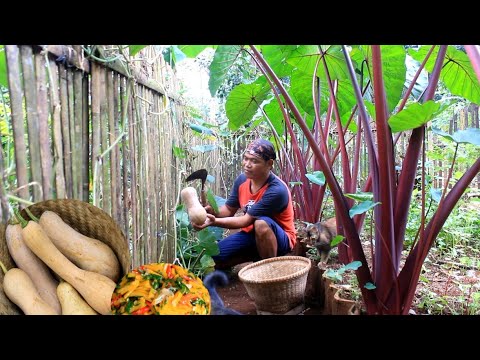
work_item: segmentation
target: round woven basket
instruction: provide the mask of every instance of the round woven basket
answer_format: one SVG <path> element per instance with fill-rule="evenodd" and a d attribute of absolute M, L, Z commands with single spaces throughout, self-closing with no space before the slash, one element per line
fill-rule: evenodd
<path fill-rule="evenodd" d="M 283 256 L 263 260 L 248 265 L 239 271 L 238 276 L 245 286 L 250 297 L 254 300 L 257 310 L 273 313 L 284 313 L 303 302 L 308 273 L 311 265 L 310 260 L 306 258 L 298 256 Z"/>
<path fill-rule="evenodd" d="M 39 202 L 28 207 L 28 208 L 36 217 L 40 217 L 43 212 L 48 210 L 57 213 L 62 219 L 66 223 L 81 234 L 98 240 L 110 246 L 116 255 L 122 268 L 122 276 L 130 271 L 130 256 L 128 243 L 120 228 L 110 215 L 99 208 L 86 202 L 73 199 L 58 199 Z M 9 269 L 15 266 L 14 262 L 9 253 L 6 243 L 5 234 L 6 224 L 0 224 L 0 259 L 7 269 Z M 1 284 L 3 284 L 3 273 L 0 269 L 0 315 L 5 314 L 16 314 L 20 313 L 17 307 L 5 297 Z M 29 218 L 25 210 L 21 210 L 20 214 L 25 219 Z"/>

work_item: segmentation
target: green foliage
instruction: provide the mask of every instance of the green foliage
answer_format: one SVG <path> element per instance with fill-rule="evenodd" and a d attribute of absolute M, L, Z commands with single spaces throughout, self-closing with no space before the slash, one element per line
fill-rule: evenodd
<path fill-rule="evenodd" d="M 317 185 L 322 186 L 325 184 L 325 177 L 322 171 L 315 171 L 312 173 L 308 173 L 304 175 L 311 181 L 309 182 L 311 182 Z"/>
<path fill-rule="evenodd" d="M 416 128 L 426 123 L 431 120 L 440 109 L 440 104 L 431 100 L 422 104 L 418 103 L 414 103 L 405 108 L 401 111 L 395 115 L 391 116 L 388 122 L 393 133 L 402 131 L 409 130 Z"/>
<path fill-rule="evenodd" d="M 237 130 L 243 125 L 252 120 L 253 117 L 257 111 L 259 106 L 267 97 L 268 93 L 270 90 L 259 84 L 251 83 L 253 84 L 242 84 L 236 87 L 230 94 L 226 103 L 226 112 L 230 121 L 229 126 L 231 130 Z"/>
<path fill-rule="evenodd" d="M 480 85 L 472 66 L 466 53 L 452 46 L 448 46 L 447 52 L 440 77 L 440 79 L 451 93 L 462 97 L 476 104 L 480 104 Z M 410 49 L 409 54 L 416 60 L 420 62 L 424 59 L 426 54 L 430 48 L 430 46 L 423 46 L 417 51 Z M 425 66 L 426 70 L 431 73 L 432 72 L 435 60 L 438 53 L 438 46 L 437 46 L 430 57 Z"/>
<path fill-rule="evenodd" d="M 327 269 L 324 274 L 324 276 L 330 279 L 335 282 L 341 282 L 343 279 L 343 275 L 346 271 L 353 270 L 357 270 L 363 264 L 359 261 L 354 261 L 350 263 L 345 265 L 344 265 L 337 269 Z"/>
<path fill-rule="evenodd" d="M 211 256 L 218 255 L 219 251 L 217 241 L 222 237 L 222 232 L 218 232 L 216 227 L 209 227 L 199 231 L 194 231 L 189 221 L 188 215 L 185 209 L 184 205 L 179 205 L 176 210 L 175 214 L 177 227 L 177 256 L 181 264 L 184 268 L 188 269 L 198 276 L 202 276 L 207 273 L 213 271 L 215 263 Z"/>
<path fill-rule="evenodd" d="M 375 202 L 367 200 L 367 201 L 360 202 L 359 204 L 352 206 L 350 210 L 349 211 L 349 216 L 352 218 L 356 215 L 362 214 L 366 212 L 374 207 L 379 204 L 382 204 L 379 202 Z"/>
<path fill-rule="evenodd" d="M 134 56 L 143 49 L 150 45 L 129 45 L 129 50 L 130 56 Z"/>
<path fill-rule="evenodd" d="M 0 45 L 0 85 L 5 86 L 3 87 L 8 87 L 7 72 L 6 61 L 6 57 L 5 50 L 3 45 Z"/>
<path fill-rule="evenodd" d="M 214 96 L 221 85 L 227 77 L 229 71 L 238 57 L 242 49 L 240 46 L 234 45 L 219 45 L 215 52 L 214 58 L 211 64 L 210 69 L 209 89 L 212 96 Z"/>

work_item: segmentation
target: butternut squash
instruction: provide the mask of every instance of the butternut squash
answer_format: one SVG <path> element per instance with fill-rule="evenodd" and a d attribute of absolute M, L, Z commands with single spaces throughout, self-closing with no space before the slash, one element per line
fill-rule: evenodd
<path fill-rule="evenodd" d="M 45 211 L 40 218 L 39 223 L 53 243 L 68 259 L 81 269 L 101 274 L 116 282 L 120 279 L 120 264 L 113 250 L 106 244 L 98 240 L 86 236 L 76 231 L 62 220 L 60 216 L 51 211 Z"/>
<path fill-rule="evenodd" d="M 62 315 L 98 315 L 69 283 L 62 281 L 57 288 L 57 294 L 61 304 L 62 311 Z"/>
<path fill-rule="evenodd" d="M 56 292 L 58 282 L 54 277 L 50 270 L 25 244 L 22 235 L 22 230 L 21 225 L 17 224 L 18 225 L 7 225 L 5 236 L 6 236 L 6 241 L 9 252 L 15 262 L 17 267 L 26 272 L 32 281 L 41 298 L 53 308 L 57 314 L 61 314 L 61 306 Z"/>
<path fill-rule="evenodd" d="M 100 314 L 111 314 L 111 298 L 116 285 L 111 279 L 101 274 L 80 269 L 69 260 L 58 250 L 48 236 L 45 230 L 37 223 L 33 221 L 29 221 L 27 225 L 23 228 L 22 233 L 26 245 L 49 267 L 54 271 L 63 279 L 74 287 L 82 296 L 89 305 Z"/>
<path fill-rule="evenodd" d="M 14 303 L 27 315 L 58 315 L 57 311 L 41 298 L 41 297 L 32 281 L 26 272 L 18 268 L 12 268 L 5 274 L 3 286 L 5 293 L 10 300 Z"/>
<path fill-rule="evenodd" d="M 181 192 L 181 197 L 187 209 L 187 212 L 191 223 L 198 225 L 201 225 L 205 223 L 207 217 L 207 213 L 204 207 L 200 204 L 196 190 L 192 187 L 185 187 Z"/>

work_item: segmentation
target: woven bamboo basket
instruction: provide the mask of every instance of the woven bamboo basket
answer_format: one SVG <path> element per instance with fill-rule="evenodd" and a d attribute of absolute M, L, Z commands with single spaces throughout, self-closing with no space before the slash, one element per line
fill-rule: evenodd
<path fill-rule="evenodd" d="M 60 199 L 56 200 L 49 200 L 37 203 L 27 207 L 36 217 L 40 217 L 43 212 L 47 210 L 57 213 L 62 219 L 66 223 L 80 233 L 84 235 L 98 240 L 110 246 L 116 255 L 122 268 L 122 276 L 130 270 L 130 255 L 127 241 L 120 228 L 110 215 L 99 208 L 86 202 L 72 199 Z M 6 243 L 5 234 L 6 224 L 0 224 L 0 259 L 7 269 L 14 268 L 15 264 L 8 251 Z M 0 315 L 7 314 L 19 314 L 21 313 L 17 307 L 7 299 L 3 291 L 3 273 L 0 269 Z M 27 211 L 23 210 L 20 213 L 23 218 L 28 219 Z"/>
<path fill-rule="evenodd" d="M 308 273 L 311 266 L 310 260 L 304 257 L 296 256 L 283 256 L 263 260 L 248 265 L 239 271 L 238 276 L 245 286 L 250 297 L 254 300 L 257 310 L 272 313 L 284 313 L 303 302 Z"/>

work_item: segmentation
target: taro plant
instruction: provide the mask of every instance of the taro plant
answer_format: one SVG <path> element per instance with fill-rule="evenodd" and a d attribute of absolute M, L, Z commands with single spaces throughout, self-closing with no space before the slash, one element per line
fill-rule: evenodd
<path fill-rule="evenodd" d="M 214 58 L 221 60 L 222 68 L 217 65 L 214 75 L 217 81 L 242 50 L 248 52 L 262 75 L 252 83 L 239 85 L 231 91 L 227 100 L 226 110 L 231 130 L 250 125 L 258 114 L 268 123 L 282 155 L 280 162 L 283 178 L 296 177 L 300 185 L 292 190 L 298 205 L 297 210 L 303 219 L 312 222 L 317 220 L 327 184 L 335 205 L 338 231 L 346 238 L 339 247 L 339 259 L 345 263 L 356 261 L 367 264 L 360 236 L 365 213 L 350 217 L 353 200 L 345 196 L 360 191 L 373 193 L 373 203 L 378 203 L 373 210 L 374 229 L 371 250 L 372 266 L 360 266 L 356 272 L 368 314 L 407 314 L 411 306 L 422 265 L 440 230 L 454 207 L 480 169 L 480 157 L 475 160 L 449 191 L 444 187 L 436 210 L 426 217 L 425 172 L 425 136 L 429 122 L 448 105 L 435 95 L 439 80 L 452 94 L 480 104 L 480 48 L 476 46 L 465 46 L 467 54 L 461 49 L 451 46 L 423 46 L 419 49 L 396 46 L 253 46 L 218 46 Z M 419 235 L 401 265 L 405 234 L 414 184 L 419 173 L 421 180 L 421 221 Z M 409 132 L 405 155 L 401 162 L 401 172 L 396 174 L 396 144 L 402 132 Z M 458 144 L 467 142 L 479 145 L 479 129 L 470 129 L 450 138 Z M 321 171 L 325 179 L 325 185 L 311 183 L 306 175 Z M 362 179 L 360 171 L 362 151 L 366 157 L 367 177 Z M 446 184 L 453 177 L 451 167 Z"/>

